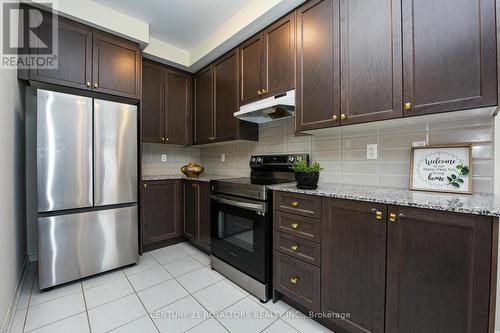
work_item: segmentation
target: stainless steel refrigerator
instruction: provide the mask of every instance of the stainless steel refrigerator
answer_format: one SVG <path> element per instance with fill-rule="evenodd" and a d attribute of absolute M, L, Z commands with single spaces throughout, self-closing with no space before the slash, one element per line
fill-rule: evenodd
<path fill-rule="evenodd" d="M 137 262 L 138 255 L 137 132 L 137 106 L 38 89 L 36 98 L 37 202 L 39 277 L 40 288 L 43 289 L 115 268 Z"/>

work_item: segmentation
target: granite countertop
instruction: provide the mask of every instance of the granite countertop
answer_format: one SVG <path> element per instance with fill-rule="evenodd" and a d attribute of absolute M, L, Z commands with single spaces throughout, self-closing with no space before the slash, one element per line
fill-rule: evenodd
<path fill-rule="evenodd" d="M 468 195 L 424 192 L 412 191 L 405 189 L 398 189 L 379 187 L 329 183 L 320 183 L 316 190 L 304 190 L 298 189 L 294 183 L 286 183 L 288 184 L 271 185 L 270 189 L 276 191 L 299 193 L 311 195 L 363 201 L 394 205 L 422 208 L 487 216 L 500 217 L 500 198 L 490 194 L 478 194 Z"/>
<path fill-rule="evenodd" d="M 187 178 L 184 174 L 169 174 L 167 175 L 146 175 L 142 176 L 142 180 L 144 181 L 165 180 L 183 180 L 181 179 L 189 180 L 206 182 L 210 182 L 212 180 L 227 178 L 229 177 L 205 175 L 203 175 L 196 179 L 191 178 Z"/>

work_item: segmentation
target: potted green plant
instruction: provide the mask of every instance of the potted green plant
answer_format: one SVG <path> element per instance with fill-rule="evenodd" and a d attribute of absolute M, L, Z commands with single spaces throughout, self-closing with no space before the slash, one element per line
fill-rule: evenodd
<path fill-rule="evenodd" d="M 318 162 L 314 162 L 310 166 L 306 160 L 300 160 L 296 162 L 291 168 L 295 173 L 295 177 L 297 184 L 298 189 L 315 189 L 318 187 L 319 177 L 319 173 L 323 169 Z"/>

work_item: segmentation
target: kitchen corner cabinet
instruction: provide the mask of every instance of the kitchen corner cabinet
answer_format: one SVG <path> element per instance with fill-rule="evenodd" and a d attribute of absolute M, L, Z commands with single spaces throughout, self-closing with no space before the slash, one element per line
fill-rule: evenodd
<path fill-rule="evenodd" d="M 259 99 L 274 95 L 295 88 L 295 14 L 294 12 L 277 21 L 260 33 L 254 36 L 241 45 L 238 50 L 239 55 L 240 77 L 240 84 L 239 105 L 243 105 Z"/>
<path fill-rule="evenodd" d="M 434 2 L 407 0 L 402 0 L 404 85 L 405 116 L 417 115 L 496 105 L 497 101 L 496 35 L 495 0 L 445 0 Z"/>
<path fill-rule="evenodd" d="M 155 143 L 167 143 L 181 145 L 189 145 L 191 141 L 192 89 L 192 82 L 191 75 L 182 71 L 173 70 L 161 64 L 152 61 L 144 60 L 142 70 L 143 74 L 142 121 L 142 142 Z"/>
<path fill-rule="evenodd" d="M 183 235 L 189 240 L 208 252 L 210 251 L 210 198 L 209 200 L 210 188 L 209 183 L 188 180 L 183 182 L 184 203 L 183 212 L 184 216 L 183 221 Z"/>
<path fill-rule="evenodd" d="M 302 311 L 320 311 L 324 313 L 349 313 L 351 317 L 344 319 L 327 319 L 320 321 L 335 332 L 344 333 L 372 332 L 377 333 L 410 333 L 429 332 L 452 333 L 460 332 L 489 333 L 494 321 L 494 298 L 495 293 L 498 232 L 491 217 L 339 199 L 282 192 L 276 192 L 274 196 L 274 300 L 284 297 L 302 306 Z"/>
<path fill-rule="evenodd" d="M 234 49 L 223 56 L 209 66 L 199 72 L 195 76 L 195 110 L 194 112 L 195 116 L 194 144 L 202 144 L 235 140 L 239 139 L 248 140 L 258 140 L 258 125 L 253 123 L 242 121 L 234 117 L 234 113 L 238 111 L 238 61 L 237 50 Z"/>
<path fill-rule="evenodd" d="M 177 180 L 160 180 L 158 181 L 150 181 L 142 182 L 141 199 L 141 216 L 142 214 L 141 224 L 142 246 L 144 250 L 150 250 L 161 247 L 179 241 L 181 236 L 181 224 L 182 220 L 181 205 L 182 196 L 181 181 Z"/>
<path fill-rule="evenodd" d="M 20 78 L 30 80 L 69 87 L 95 91 L 108 94 L 135 99 L 140 99 L 141 77 L 141 50 L 137 44 L 62 17 L 58 16 L 58 69 L 32 69 L 28 71 L 20 71 Z M 37 29 L 37 34 L 42 35 L 52 34 L 52 14 L 46 11 L 41 11 L 44 19 L 42 24 Z M 38 52 L 35 48 L 33 52 Z"/>

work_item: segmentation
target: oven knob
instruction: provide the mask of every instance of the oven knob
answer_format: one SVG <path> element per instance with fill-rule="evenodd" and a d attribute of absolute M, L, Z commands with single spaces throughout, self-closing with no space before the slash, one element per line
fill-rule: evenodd
<path fill-rule="evenodd" d="M 288 160 L 289 160 L 289 163 L 293 163 L 295 159 L 293 156 L 290 156 Z"/>
<path fill-rule="evenodd" d="M 250 163 L 253 163 L 251 164 L 255 163 L 256 158 L 254 157 L 252 157 L 250 161 Z"/>
<path fill-rule="evenodd" d="M 303 160 L 302 159 L 302 157 L 301 156 L 297 156 L 296 160 L 299 161 Z"/>
<path fill-rule="evenodd" d="M 261 163 L 262 162 L 262 158 L 260 157 L 257 158 L 257 163 Z"/>

